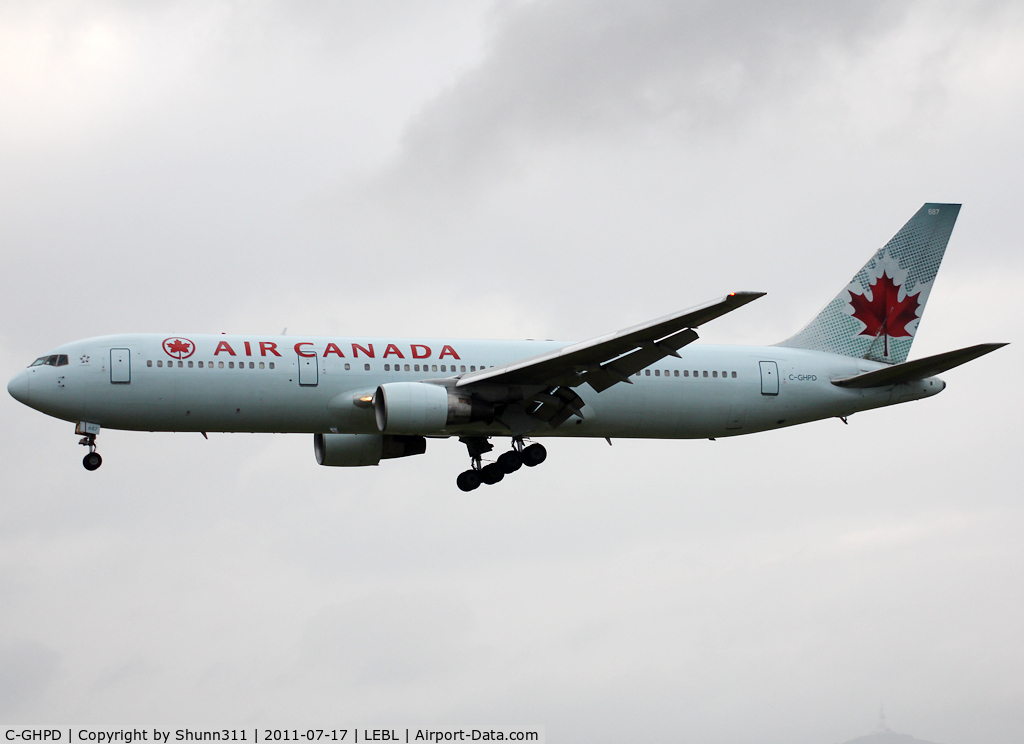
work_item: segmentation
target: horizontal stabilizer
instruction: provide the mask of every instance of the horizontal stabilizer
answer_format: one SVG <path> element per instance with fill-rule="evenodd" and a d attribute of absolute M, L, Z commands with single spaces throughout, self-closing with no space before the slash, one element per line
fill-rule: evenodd
<path fill-rule="evenodd" d="M 1007 343 L 988 343 L 973 346 L 887 367 L 851 377 L 833 380 L 831 384 L 848 388 L 863 388 L 885 386 L 925 379 L 961 365 L 1003 347 Z"/>

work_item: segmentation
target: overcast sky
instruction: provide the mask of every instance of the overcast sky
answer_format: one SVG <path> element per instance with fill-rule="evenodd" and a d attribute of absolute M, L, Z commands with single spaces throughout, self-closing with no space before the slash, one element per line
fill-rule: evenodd
<path fill-rule="evenodd" d="M 892 729 L 944 744 L 1019 742 L 1024 734 L 1024 494 L 1022 488 L 1021 214 L 1024 116 L 1024 6 L 1010 2 L 693 2 L 681 0 L 485 2 L 39 2 L 0 2 L 0 362 L 5 381 L 48 348 L 82 337 L 127 331 L 319 334 L 584 339 L 740 290 L 769 291 L 767 298 L 701 329 L 704 343 L 773 343 L 796 332 L 926 200 L 964 203 L 911 358 L 991 340 L 1015 344 L 944 376 L 949 388 L 935 399 L 765 434 L 713 442 L 552 441 L 546 464 L 466 495 L 453 482 L 469 460 L 457 441 L 430 442 L 427 455 L 349 471 L 317 467 L 309 436 L 102 433 L 103 469 L 87 474 L 71 427 L 3 397 L 0 486 L 0 721 L 105 725 L 279 726 L 540 724 L 562 742 L 674 741 L 834 744 L 871 731 L 882 702 Z"/>

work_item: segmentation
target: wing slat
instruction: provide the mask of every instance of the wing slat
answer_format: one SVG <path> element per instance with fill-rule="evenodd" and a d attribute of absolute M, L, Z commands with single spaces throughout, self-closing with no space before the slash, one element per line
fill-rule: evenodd
<path fill-rule="evenodd" d="M 457 388 L 484 382 L 512 385 L 576 386 L 588 381 L 599 392 L 620 382 L 628 382 L 629 376 L 669 355 L 696 339 L 697 335 L 692 329 L 730 312 L 766 294 L 762 292 L 735 292 L 718 300 L 587 341 L 570 345 L 548 353 L 464 375 L 457 381 Z"/>

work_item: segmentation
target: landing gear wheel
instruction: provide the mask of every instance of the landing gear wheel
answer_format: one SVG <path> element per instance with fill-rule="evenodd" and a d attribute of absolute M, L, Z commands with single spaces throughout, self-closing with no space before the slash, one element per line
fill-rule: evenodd
<path fill-rule="evenodd" d="M 467 492 L 474 490 L 480 486 L 481 482 L 481 478 L 479 472 L 475 470 L 468 470 L 457 476 L 457 484 L 460 490 Z"/>
<path fill-rule="evenodd" d="M 491 464 L 484 466 L 480 471 L 481 480 L 486 484 L 491 485 L 495 484 L 502 480 L 505 474 L 501 467 L 496 463 L 491 463 Z"/>
<path fill-rule="evenodd" d="M 523 458 L 519 452 L 514 450 L 505 453 L 498 457 L 497 464 L 505 474 L 510 474 L 520 469 L 523 464 Z"/>
<path fill-rule="evenodd" d="M 83 459 L 83 465 L 87 471 L 94 471 L 100 467 L 102 463 L 102 458 L 97 452 L 89 452 Z"/>
<path fill-rule="evenodd" d="M 527 447 L 522 452 L 522 456 L 523 464 L 529 467 L 534 467 L 544 462 L 547 456 L 546 450 L 540 443 L 534 443 Z"/>

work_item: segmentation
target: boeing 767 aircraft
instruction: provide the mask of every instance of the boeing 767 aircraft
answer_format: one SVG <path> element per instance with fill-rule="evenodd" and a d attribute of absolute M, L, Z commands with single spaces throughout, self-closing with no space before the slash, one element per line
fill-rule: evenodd
<path fill-rule="evenodd" d="M 547 437 L 713 438 L 748 434 L 833 417 L 929 397 L 946 388 L 936 375 L 1005 345 L 983 344 L 913 361 L 906 361 L 959 210 L 959 204 L 925 204 L 813 320 L 793 337 L 772 346 L 723 346 L 696 344 L 698 328 L 761 297 L 762 292 L 736 292 L 703 305 L 583 342 L 263 336 L 259 335 L 127 334 L 92 338 L 63 345 L 40 357 L 11 380 L 7 390 L 19 401 L 51 416 L 76 423 L 76 433 L 89 451 L 83 464 L 90 472 L 102 465 L 95 441 L 102 427 L 146 431 L 312 433 L 316 462 L 328 466 L 369 466 L 388 459 L 425 453 L 427 438 L 457 437 L 467 446 L 472 465 L 456 479 L 464 492 L 546 459 L 545 446 L 531 440 Z M 485 466 L 493 438 L 510 440 L 510 449 Z"/>

